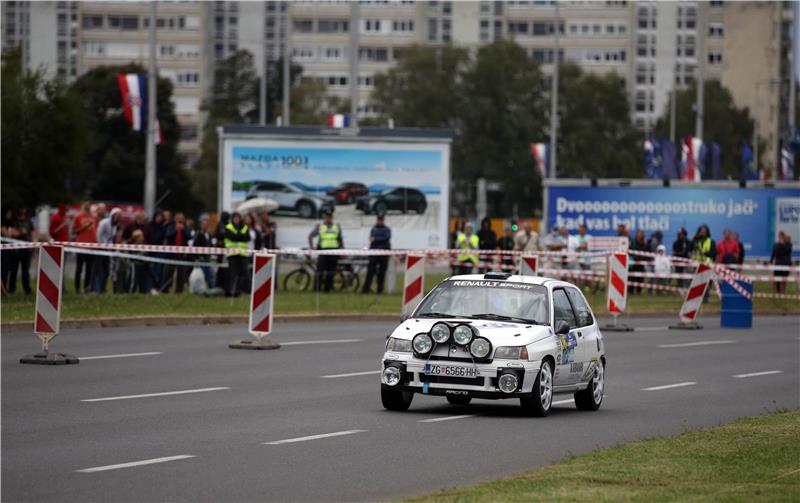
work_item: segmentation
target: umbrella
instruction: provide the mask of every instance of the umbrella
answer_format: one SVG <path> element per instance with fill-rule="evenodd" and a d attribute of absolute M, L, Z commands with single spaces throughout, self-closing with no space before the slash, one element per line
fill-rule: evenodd
<path fill-rule="evenodd" d="M 265 211 L 270 212 L 275 210 L 280 206 L 277 202 L 271 199 L 257 197 L 255 198 L 249 199 L 239 204 L 236 210 L 242 214 Z"/>

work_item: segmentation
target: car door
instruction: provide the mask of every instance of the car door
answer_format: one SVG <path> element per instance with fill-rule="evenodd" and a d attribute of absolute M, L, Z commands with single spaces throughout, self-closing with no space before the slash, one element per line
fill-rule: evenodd
<path fill-rule="evenodd" d="M 577 383 L 582 374 L 577 371 L 578 367 L 583 365 L 579 357 L 581 338 L 578 333 L 582 331 L 576 327 L 578 323 L 567 294 L 564 288 L 555 288 L 553 292 L 553 328 L 559 320 L 564 321 L 571 328 L 567 334 L 557 334 L 561 347 L 561 352 L 556 354 L 555 386 L 559 386 Z"/>
<path fill-rule="evenodd" d="M 598 361 L 603 341 L 596 321 L 587 302 L 582 294 L 577 288 L 569 287 L 566 292 L 571 304 L 576 318 L 579 343 L 576 355 L 576 362 L 582 363 L 571 368 L 579 373 L 579 380 L 585 381 L 588 377 L 588 373 L 592 365 Z"/>
<path fill-rule="evenodd" d="M 401 210 L 403 202 L 402 189 L 394 189 L 387 194 L 385 198 L 386 203 L 388 209 L 395 210 Z"/>

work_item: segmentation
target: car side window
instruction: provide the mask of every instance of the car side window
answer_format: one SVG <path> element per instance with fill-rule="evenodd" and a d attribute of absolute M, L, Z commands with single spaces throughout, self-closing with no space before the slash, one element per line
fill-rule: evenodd
<path fill-rule="evenodd" d="M 566 291 L 577 320 L 577 327 L 585 327 L 591 325 L 594 321 L 590 310 L 583 297 L 577 289 L 573 288 L 568 288 Z"/>
<path fill-rule="evenodd" d="M 558 289 L 553 291 L 554 327 L 557 320 L 562 320 L 568 324 L 571 329 L 576 328 L 578 325 L 571 305 L 566 293 L 563 289 Z"/>

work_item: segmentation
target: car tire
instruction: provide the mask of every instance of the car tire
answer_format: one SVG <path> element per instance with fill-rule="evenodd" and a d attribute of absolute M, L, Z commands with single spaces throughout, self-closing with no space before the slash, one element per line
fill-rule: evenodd
<path fill-rule="evenodd" d="M 425 202 L 421 202 L 417 204 L 416 209 L 416 213 L 418 214 L 422 214 L 426 211 L 427 207 Z"/>
<path fill-rule="evenodd" d="M 346 200 L 347 204 L 354 204 L 355 202 L 355 198 L 353 195 L 349 195 Z"/>
<path fill-rule="evenodd" d="M 544 360 L 535 380 L 531 397 L 520 398 L 520 403 L 523 410 L 527 415 L 538 417 L 544 417 L 548 415 L 552 406 L 553 388 L 553 374 L 551 360 Z"/>
<path fill-rule="evenodd" d="M 385 202 L 380 201 L 374 204 L 374 211 L 376 215 L 385 215 L 387 210 L 387 206 Z"/>
<path fill-rule="evenodd" d="M 296 206 L 297 211 L 300 217 L 305 218 L 315 218 L 316 214 L 316 210 L 314 206 L 311 202 L 307 201 L 299 201 Z"/>
<path fill-rule="evenodd" d="M 602 403 L 604 392 L 604 364 L 601 359 L 600 365 L 596 365 L 595 374 L 589 382 L 587 388 L 579 391 L 574 394 L 574 399 L 576 407 L 580 410 L 589 411 L 595 411 L 599 409 Z"/>
<path fill-rule="evenodd" d="M 381 400 L 383 405 L 387 410 L 396 411 L 407 411 L 411 404 L 413 399 L 413 392 L 394 390 L 382 388 L 381 391 Z"/>
<path fill-rule="evenodd" d="M 472 398 L 470 396 L 460 395 L 447 395 L 446 398 L 449 403 L 455 405 L 459 405 L 464 406 L 469 404 Z"/>

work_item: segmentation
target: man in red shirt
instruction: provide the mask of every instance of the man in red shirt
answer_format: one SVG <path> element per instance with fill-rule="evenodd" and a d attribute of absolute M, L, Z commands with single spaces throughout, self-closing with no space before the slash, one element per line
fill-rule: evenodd
<path fill-rule="evenodd" d="M 717 245 L 717 254 L 716 259 L 718 263 L 731 264 L 737 263 L 740 252 L 740 244 L 735 240 L 733 238 L 731 230 L 726 228 L 723 232 L 723 239 Z"/>
<path fill-rule="evenodd" d="M 76 242 L 83 243 L 96 243 L 96 222 L 95 218 L 90 212 L 90 201 L 84 201 L 81 206 L 81 211 L 74 217 L 72 227 L 73 234 Z M 77 293 L 89 291 L 92 265 L 92 256 L 87 254 L 78 253 L 75 274 L 75 289 Z M 81 289 L 81 273 L 85 268 L 85 273 L 83 285 L 83 289 Z"/>
<path fill-rule="evenodd" d="M 69 241 L 69 222 L 66 213 L 64 203 L 59 203 L 57 212 L 52 215 L 50 220 L 49 231 L 50 236 L 54 241 L 65 242 Z"/>

